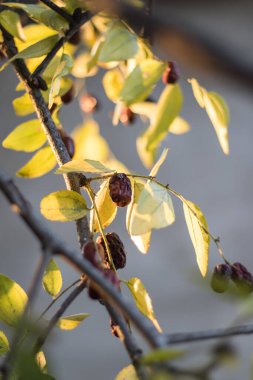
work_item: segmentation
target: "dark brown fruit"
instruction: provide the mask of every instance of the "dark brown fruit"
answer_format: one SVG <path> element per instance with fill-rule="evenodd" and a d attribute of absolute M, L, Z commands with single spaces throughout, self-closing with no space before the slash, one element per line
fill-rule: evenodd
<path fill-rule="evenodd" d="M 100 244 L 98 244 L 93 241 L 88 241 L 83 248 L 83 256 L 89 261 L 96 267 L 98 268 L 101 267 L 104 261 L 105 255 L 103 246 Z"/>
<path fill-rule="evenodd" d="M 128 125 L 133 123 L 135 119 L 135 115 L 131 110 L 130 108 L 126 107 L 124 107 L 121 112 L 120 116 L 120 120 L 124 125 Z"/>
<path fill-rule="evenodd" d="M 91 299 L 96 300 L 100 300 L 101 298 L 101 297 L 97 291 L 95 289 L 92 284 L 92 282 L 89 282 L 88 285 L 88 294 Z"/>
<path fill-rule="evenodd" d="M 109 188 L 110 196 L 113 202 L 117 204 L 118 207 L 124 207 L 128 205 L 131 201 L 132 193 L 131 183 L 128 177 L 123 173 L 115 173 L 110 179 L 109 184 Z"/>
<path fill-rule="evenodd" d="M 221 293 L 225 292 L 228 288 L 232 273 L 232 270 L 229 264 L 218 264 L 214 269 L 211 281 L 211 285 L 212 289 L 216 292 Z"/>
<path fill-rule="evenodd" d="M 65 135 L 62 139 L 65 145 L 71 159 L 73 158 L 75 151 L 75 147 L 74 140 L 69 136 Z"/>
<path fill-rule="evenodd" d="M 80 33 L 79 29 L 68 41 L 70 44 L 75 45 L 75 46 L 79 44 L 81 40 Z"/>
<path fill-rule="evenodd" d="M 118 235 L 116 233 L 112 232 L 113 233 L 107 233 L 106 236 L 108 243 L 113 262 L 116 269 L 121 269 L 125 267 L 126 263 L 126 254 L 124 246 Z M 97 243 L 103 246 L 104 250 L 105 253 L 106 249 L 104 241 L 102 236 L 101 235 L 96 239 Z M 108 264 L 109 266 L 109 259 L 106 253 L 105 260 Z"/>
<path fill-rule="evenodd" d="M 97 99 L 93 96 L 89 94 L 85 94 L 80 97 L 79 102 L 81 110 L 86 113 L 91 113 L 96 109 L 98 108 L 98 104 Z"/>
<path fill-rule="evenodd" d="M 240 263 L 237 262 L 232 265 L 232 279 L 239 291 L 243 294 L 248 294 L 252 292 L 253 290 L 253 277 L 251 273 L 247 270 L 247 268 Z"/>
<path fill-rule="evenodd" d="M 72 85 L 68 91 L 63 95 L 62 94 L 61 99 L 64 104 L 68 104 L 69 103 L 74 99 L 75 91 L 74 85 Z"/>
<path fill-rule="evenodd" d="M 169 62 L 168 65 L 167 69 L 165 70 L 163 74 L 162 79 L 165 85 L 166 84 L 173 84 L 177 82 L 179 78 L 179 72 L 177 66 L 175 62 Z"/>

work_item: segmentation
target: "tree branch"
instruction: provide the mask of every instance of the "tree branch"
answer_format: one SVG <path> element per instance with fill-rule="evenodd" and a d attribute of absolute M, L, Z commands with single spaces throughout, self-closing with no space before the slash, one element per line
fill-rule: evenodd
<path fill-rule="evenodd" d="M 45 4 L 47 6 L 53 10 L 68 21 L 69 23 L 73 22 L 73 18 L 69 13 L 65 11 L 65 9 L 58 6 L 50 0 L 41 0 L 41 2 Z"/>

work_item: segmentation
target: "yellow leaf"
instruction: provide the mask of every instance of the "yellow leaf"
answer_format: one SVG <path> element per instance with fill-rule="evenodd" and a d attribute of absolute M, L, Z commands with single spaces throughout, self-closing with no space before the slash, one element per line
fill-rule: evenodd
<path fill-rule="evenodd" d="M 43 216 L 48 219 L 54 221 L 61 221 L 61 222 L 77 220 L 85 216 L 88 210 L 84 199 L 81 195 L 74 191 L 66 190 L 61 190 L 50 194 L 44 197 L 41 201 L 40 206 L 40 210 Z"/>
<path fill-rule="evenodd" d="M 140 158 L 144 166 L 148 169 L 150 169 L 154 164 L 157 154 L 158 146 L 157 148 L 152 150 L 148 150 L 146 149 L 147 143 L 147 137 L 146 130 L 144 133 L 137 138 L 136 143 L 137 151 Z"/>
<path fill-rule="evenodd" d="M 115 380 L 138 380 L 138 378 L 135 369 L 133 365 L 129 365 L 121 370 L 116 377 Z"/>
<path fill-rule="evenodd" d="M 139 278 L 131 278 L 128 282 L 127 280 L 127 285 L 133 297 L 137 307 L 140 311 L 142 313 L 153 322 L 158 331 L 161 332 L 161 329 L 153 311 L 152 301 L 147 291 Z"/>
<path fill-rule="evenodd" d="M 81 314 L 77 314 L 64 317 L 59 320 L 57 324 L 57 327 L 63 330 L 72 330 L 76 328 L 80 323 L 88 317 L 90 316 L 90 314 L 84 313 L 79 313 Z"/>
<path fill-rule="evenodd" d="M 35 358 L 36 360 L 36 362 L 42 373 L 47 373 L 47 368 L 45 355 L 44 355 L 43 351 L 39 351 L 39 353 L 38 351 Z"/>
<path fill-rule="evenodd" d="M 109 189 L 109 180 L 105 180 L 102 184 L 99 191 L 97 193 L 95 199 L 95 201 L 103 228 L 105 228 L 109 226 L 115 218 L 117 213 L 117 206 L 112 200 L 110 196 Z M 99 228 L 97 216 L 94 209 L 93 209 L 91 213 L 91 220 L 93 221 L 92 226 L 92 230 L 95 232 L 99 232 L 100 230 Z"/>
<path fill-rule="evenodd" d="M 86 159 L 83 160 L 73 160 L 65 164 L 59 168 L 56 172 L 61 174 L 73 172 L 80 173 L 109 173 L 114 171 L 108 168 L 100 162 L 96 160 Z"/>
<path fill-rule="evenodd" d="M 59 293 L 62 287 L 62 277 L 61 272 L 56 262 L 52 259 L 51 259 L 47 267 L 42 280 L 43 286 L 46 292 L 50 294 L 50 295 L 54 297 L 55 296 Z"/>
<path fill-rule="evenodd" d="M 142 115 L 146 117 L 151 120 L 153 120 L 155 116 L 157 107 L 157 103 L 149 101 L 144 101 L 146 102 L 141 102 L 132 104 L 130 107 L 130 108 L 134 113 Z"/>
<path fill-rule="evenodd" d="M 208 226 L 205 218 L 202 212 L 199 207 L 195 204 L 185 199 L 183 205 L 184 213 L 188 229 L 195 251 L 198 265 L 201 273 L 204 278 L 207 272 L 208 264 L 209 248 L 210 238 L 208 233 Z"/>
<path fill-rule="evenodd" d="M 86 52 L 82 54 L 81 54 L 74 60 L 74 64 L 72 70 L 72 74 L 77 78 L 83 78 L 92 76 L 96 74 L 98 70 L 96 67 L 97 66 L 90 67 L 90 63 L 92 59 L 92 56 L 90 55 L 91 54 Z"/>
<path fill-rule="evenodd" d="M 46 174 L 54 168 L 56 164 L 56 160 L 53 152 L 50 146 L 46 146 L 46 147 L 41 149 L 37 152 L 35 154 L 24 166 L 17 171 L 16 175 L 20 177 L 31 178 L 36 178 L 42 176 Z"/>
<path fill-rule="evenodd" d="M 169 133 L 175 134 L 176 135 L 180 135 L 186 133 L 191 129 L 189 124 L 187 121 L 182 118 L 178 116 L 174 120 L 170 125 L 169 128 Z"/>
<path fill-rule="evenodd" d="M 41 147 L 46 141 L 46 136 L 42 129 L 40 121 L 38 119 L 34 119 L 21 124 L 14 129 L 4 140 L 2 143 L 3 147 L 6 148 L 16 150 L 18 151 L 31 152 Z"/>
<path fill-rule="evenodd" d="M 159 170 L 162 164 L 163 164 L 167 157 L 168 152 L 168 148 L 166 149 L 164 149 L 160 157 L 152 169 L 149 174 L 150 177 L 156 177 Z"/>
<path fill-rule="evenodd" d="M 9 351 L 10 348 L 8 340 L 6 336 L 3 331 L 0 331 L 0 356 L 4 355 L 5 353 Z"/>
<path fill-rule="evenodd" d="M 118 100 L 124 81 L 123 77 L 118 68 L 106 72 L 104 76 L 102 81 L 105 92 L 107 96 L 111 101 L 115 102 Z"/>

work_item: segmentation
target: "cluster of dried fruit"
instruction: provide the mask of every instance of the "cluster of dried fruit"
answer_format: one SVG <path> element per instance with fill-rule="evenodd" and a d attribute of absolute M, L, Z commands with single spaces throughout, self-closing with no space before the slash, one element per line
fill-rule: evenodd
<path fill-rule="evenodd" d="M 250 294 L 253 290 L 253 277 L 251 273 L 247 269 L 245 266 L 238 262 L 231 264 L 220 264 L 215 267 L 213 273 L 211 281 L 211 286 L 214 291 L 220 293 L 227 292 L 229 285 L 231 279 L 238 289 L 242 294 Z"/>

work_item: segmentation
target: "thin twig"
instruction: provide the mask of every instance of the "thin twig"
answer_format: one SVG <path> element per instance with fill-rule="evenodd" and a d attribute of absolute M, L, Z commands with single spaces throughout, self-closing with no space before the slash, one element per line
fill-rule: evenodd
<path fill-rule="evenodd" d="M 49 0 L 41 0 L 42 4 L 43 3 L 53 10 L 68 21 L 69 23 L 73 22 L 73 18 L 65 9 L 58 6 L 56 4 Z"/>

